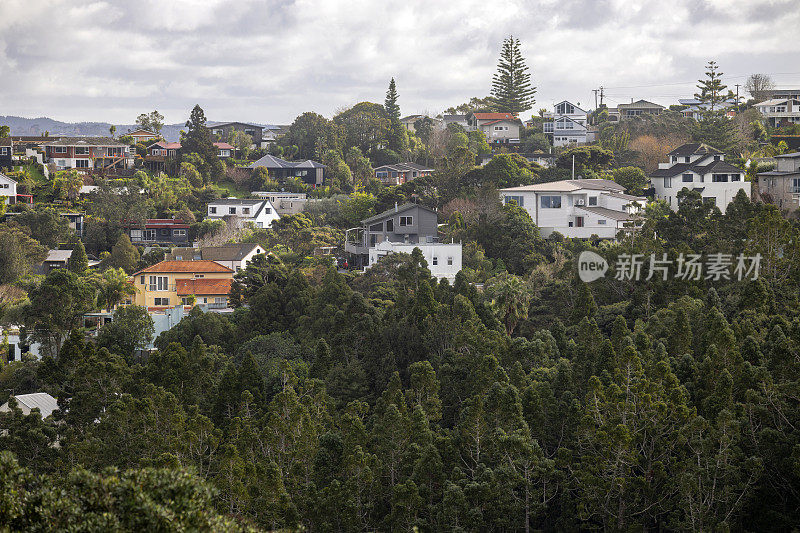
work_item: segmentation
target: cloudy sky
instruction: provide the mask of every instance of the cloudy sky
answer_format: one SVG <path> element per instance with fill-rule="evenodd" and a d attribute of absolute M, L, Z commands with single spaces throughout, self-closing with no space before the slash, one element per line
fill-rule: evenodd
<path fill-rule="evenodd" d="M 667 105 L 690 95 L 707 59 L 715 59 L 726 73 L 725 80 L 731 87 L 753 72 L 770 74 L 778 86 L 800 86 L 800 65 L 796 57 L 800 10 L 799 0 L 489 0 L 133 0 L 0 0 L 0 115 L 43 116 L 69 121 L 87 120 L 131 123 L 140 112 L 159 109 L 170 123 L 184 121 L 194 103 L 200 103 L 209 119 L 289 124 L 299 113 L 312 110 L 328 116 L 361 100 L 382 101 L 390 77 L 396 77 L 402 113 L 435 112 L 488 92 L 502 39 L 510 34 L 519 37 L 538 92 L 534 110 L 564 99 L 594 107 L 593 89 L 604 86 L 609 105 L 640 97 Z"/>

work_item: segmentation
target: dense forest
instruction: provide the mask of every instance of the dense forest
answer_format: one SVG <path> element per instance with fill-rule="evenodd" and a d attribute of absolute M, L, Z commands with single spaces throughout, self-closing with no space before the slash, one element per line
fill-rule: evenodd
<path fill-rule="evenodd" d="M 473 241 L 474 253 L 465 252 L 465 268 L 452 285 L 434 280 L 420 254 L 389 256 L 363 275 L 346 274 L 287 252 L 264 255 L 237 275 L 232 295 L 237 309 L 229 316 L 195 311 L 156 341 L 157 351 L 142 359 L 115 335 L 88 341 L 77 329 L 60 346 L 57 356 L 6 364 L 0 372 L 0 391 L 48 392 L 60 401 L 53 421 L 14 412 L 0 415 L 0 522 L 12 530 L 92 530 L 239 529 L 333 531 L 419 531 L 710 530 L 786 531 L 800 523 L 800 317 L 798 313 L 798 227 L 773 208 L 738 197 L 724 215 L 689 193 L 676 214 L 649 210 L 643 231 L 618 242 L 543 240 L 525 212 L 512 205 L 467 220 L 453 215 L 446 231 Z M 759 279 L 617 280 L 613 274 L 587 285 L 577 279 L 575 257 L 584 250 L 593 250 L 614 265 L 620 254 L 762 254 Z M 60 301 L 69 302 L 81 290 L 77 273 L 60 271 Z M 291 226 L 301 242 L 312 229 Z M 33 290 L 30 301 L 47 297 Z"/>

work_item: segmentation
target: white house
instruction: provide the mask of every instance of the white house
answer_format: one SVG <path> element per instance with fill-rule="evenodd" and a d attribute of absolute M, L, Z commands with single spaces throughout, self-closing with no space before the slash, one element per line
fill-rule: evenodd
<path fill-rule="evenodd" d="M 1 173 L 0 174 L 0 201 L 1 201 L 7 204 L 12 204 L 16 203 L 17 189 L 17 182 L 14 180 Z"/>
<path fill-rule="evenodd" d="M 774 98 L 754 105 L 759 112 L 760 112 L 769 126 L 776 127 L 798 123 L 800 123 L 800 99 L 791 97 L 787 98 Z"/>
<path fill-rule="evenodd" d="M 277 191 L 256 191 L 251 194 L 259 198 L 267 200 L 271 203 L 281 217 L 287 214 L 296 214 L 303 211 L 308 200 L 306 193 L 297 193 Z"/>
<path fill-rule="evenodd" d="M 213 201 L 209 203 L 207 207 L 207 219 L 211 220 L 236 219 L 238 227 L 243 228 L 251 224 L 257 228 L 266 228 L 270 226 L 272 222 L 280 218 L 274 207 L 270 201 L 262 199 L 241 199 L 230 198 Z"/>
<path fill-rule="evenodd" d="M 683 116 L 688 118 L 692 118 L 696 120 L 700 120 L 705 112 L 710 108 L 710 104 L 703 103 L 701 100 L 694 98 L 688 99 L 678 99 L 679 104 L 686 107 L 680 111 Z M 736 105 L 736 98 L 731 98 L 716 104 L 715 109 L 722 110 Z M 735 115 L 735 113 L 732 109 L 727 116 L 731 117 Z"/>
<path fill-rule="evenodd" d="M 612 181 L 601 179 L 576 179 L 501 189 L 499 192 L 504 205 L 513 203 L 525 209 L 539 228 L 542 236 L 547 237 L 555 231 L 569 238 L 588 238 L 595 235 L 601 238 L 614 239 L 620 231 L 634 231 L 641 223 L 641 217 L 637 214 L 647 203 L 647 198 L 626 194 L 622 186 Z"/>
<path fill-rule="evenodd" d="M 493 113 L 475 112 L 467 115 L 466 120 L 468 126 L 466 129 L 470 131 L 482 131 L 486 137 L 488 143 L 519 143 L 521 122 L 516 116 L 510 113 Z"/>
<path fill-rule="evenodd" d="M 17 401 L 17 407 L 21 410 L 24 415 L 30 415 L 33 409 L 39 409 L 40 413 L 42 419 L 46 418 L 52 414 L 55 410 L 59 409 L 56 399 L 47 393 L 32 393 L 28 394 L 16 395 L 11 396 Z M 5 402 L 0 408 L 0 412 L 11 412 L 9 402 Z"/>
<path fill-rule="evenodd" d="M 456 274 L 462 269 L 462 243 L 407 243 L 393 242 L 386 240 L 369 249 L 369 259 L 368 268 L 372 266 L 382 257 L 399 252 L 411 254 L 415 248 L 419 248 L 428 264 L 431 275 L 438 279 L 447 278 L 450 282 L 454 281 Z"/>
<path fill-rule="evenodd" d="M 171 252 L 165 255 L 165 260 L 177 261 L 188 260 L 208 260 L 216 262 L 237 272 L 245 268 L 250 261 L 257 255 L 266 253 L 265 249 L 260 245 L 253 243 L 238 243 L 236 244 L 228 244 L 220 246 L 211 246 L 199 248 L 189 247 L 181 247 L 173 248 Z"/>
<path fill-rule="evenodd" d="M 666 201 L 674 211 L 678 209 L 678 193 L 684 188 L 699 191 L 704 201 L 713 202 L 723 213 L 739 191 L 743 190 L 750 197 L 752 185 L 744 180 L 744 171 L 724 161 L 725 155 L 722 151 L 705 144 L 697 143 L 687 143 L 668 153 L 669 162 L 659 164 L 659 169 L 651 174 L 650 181 L 655 193 L 655 197 Z"/>
<path fill-rule="evenodd" d="M 553 113 L 546 113 L 543 118 L 548 119 L 543 122 L 543 132 L 547 135 L 552 136 L 554 146 L 558 147 L 579 144 L 583 144 L 594 140 L 594 133 L 588 131 L 588 112 L 567 101 L 563 101 L 555 104 Z"/>

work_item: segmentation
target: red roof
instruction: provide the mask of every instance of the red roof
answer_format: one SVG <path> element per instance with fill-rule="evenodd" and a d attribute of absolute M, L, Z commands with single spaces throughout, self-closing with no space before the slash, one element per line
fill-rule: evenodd
<path fill-rule="evenodd" d="M 229 149 L 231 150 L 236 149 L 233 146 L 225 142 L 216 142 L 212 144 L 219 149 Z"/>
<path fill-rule="evenodd" d="M 208 260 L 184 261 L 168 261 L 162 261 L 156 264 L 136 272 L 133 276 L 143 273 L 229 273 L 233 273 L 233 270 L 216 262 Z"/>
<path fill-rule="evenodd" d="M 197 279 L 182 279 L 176 280 L 177 296 L 186 296 L 191 295 L 206 296 L 210 295 L 214 296 L 229 295 L 231 286 L 232 279 L 210 279 L 201 278 Z"/>
<path fill-rule="evenodd" d="M 189 224 L 180 219 L 169 219 L 147 219 L 144 224 L 145 229 L 167 228 L 176 229 L 189 229 Z M 140 227 L 139 221 L 125 221 L 125 227 L 130 228 L 135 228 Z"/>
<path fill-rule="evenodd" d="M 474 114 L 475 118 L 482 120 L 514 120 L 518 117 L 510 113 L 490 113 L 478 112 Z"/>
<path fill-rule="evenodd" d="M 171 142 L 159 141 L 150 146 L 150 148 L 157 147 L 159 147 L 163 149 L 180 149 L 181 147 L 181 143 Z"/>

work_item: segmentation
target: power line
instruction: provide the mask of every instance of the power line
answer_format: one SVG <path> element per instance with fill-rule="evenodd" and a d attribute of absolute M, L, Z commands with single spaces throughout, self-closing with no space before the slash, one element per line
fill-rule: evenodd
<path fill-rule="evenodd" d="M 693 85 L 699 81 L 695 80 L 693 81 L 656 84 L 652 84 L 629 86 L 623 86 L 605 87 L 608 89 L 633 89 L 638 88 L 661 87 L 670 86 Z M 787 72 L 785 73 L 777 73 L 765 74 L 768 76 L 791 76 L 800 75 L 800 72 Z M 747 74 L 745 75 L 735 75 L 725 76 L 726 79 L 736 79 L 749 77 L 752 74 Z"/>

